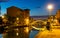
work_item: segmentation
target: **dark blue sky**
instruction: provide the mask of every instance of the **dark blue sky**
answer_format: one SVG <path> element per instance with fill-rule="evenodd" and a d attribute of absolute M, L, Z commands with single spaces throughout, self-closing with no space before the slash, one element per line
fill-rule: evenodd
<path fill-rule="evenodd" d="M 27 8 L 30 9 L 30 16 L 39 16 L 44 15 L 48 15 L 47 5 L 49 4 L 53 4 L 54 6 L 54 10 L 53 8 L 52 14 L 55 14 L 58 9 L 60 9 L 60 0 L 10 0 L 7 2 L 0 2 L 2 10 L 1 11 L 2 14 L 6 13 L 6 8 L 10 7 L 11 6 L 15 6 L 20 8 L 23 9 Z"/>

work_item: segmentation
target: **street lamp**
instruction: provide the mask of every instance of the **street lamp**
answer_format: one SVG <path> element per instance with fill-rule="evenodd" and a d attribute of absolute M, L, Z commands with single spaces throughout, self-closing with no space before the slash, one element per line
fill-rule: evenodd
<path fill-rule="evenodd" d="M 51 29 L 51 17 L 50 19 L 53 8 L 53 5 L 52 4 L 48 4 L 47 8 L 49 11 L 49 16 L 50 20 L 49 18 L 48 20 L 50 24 L 49 25 L 50 28 L 48 29 Z M 47 22 L 47 24 L 48 24 L 48 23 Z"/>
<path fill-rule="evenodd" d="M 52 4 L 48 4 L 47 8 L 49 11 L 49 16 L 51 16 L 51 13 L 53 9 L 53 5 Z"/>

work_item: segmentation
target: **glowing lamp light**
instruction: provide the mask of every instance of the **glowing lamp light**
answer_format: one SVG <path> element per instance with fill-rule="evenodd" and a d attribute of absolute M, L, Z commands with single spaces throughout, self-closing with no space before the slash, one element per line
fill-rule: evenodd
<path fill-rule="evenodd" d="M 5 16 L 2 16 L 2 18 L 5 18 Z"/>
<path fill-rule="evenodd" d="M 52 4 L 48 4 L 48 7 L 46 7 L 50 10 L 54 9 L 53 8 L 53 5 Z"/>
<path fill-rule="evenodd" d="M 17 20 L 19 20 L 18 16 L 16 19 Z"/>

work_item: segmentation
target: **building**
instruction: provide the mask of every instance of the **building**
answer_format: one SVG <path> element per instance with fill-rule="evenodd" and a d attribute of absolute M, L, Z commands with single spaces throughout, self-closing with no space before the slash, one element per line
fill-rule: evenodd
<path fill-rule="evenodd" d="M 12 7 L 7 8 L 7 15 L 9 15 L 11 17 L 15 17 L 15 18 L 19 17 L 20 22 L 18 23 L 22 24 L 25 24 L 27 18 L 28 20 L 30 15 L 29 12 L 31 11 L 28 9 L 21 9 L 14 6 L 10 6 Z"/>
<path fill-rule="evenodd" d="M 10 35 L 9 38 L 29 38 L 29 27 L 27 27 L 29 22 L 29 17 L 30 17 L 30 15 L 29 12 L 31 11 L 29 9 L 21 9 L 14 6 L 7 8 L 7 15 L 8 15 L 14 19 L 11 20 L 16 19 L 15 21 L 15 25 L 13 26 L 18 25 L 19 28 L 19 30 L 17 31 L 17 35 L 15 35 L 16 34 L 16 32 L 13 32 L 13 31 L 11 33 L 10 32 L 8 33 Z M 10 20 L 11 18 L 9 18 Z M 25 25 L 25 28 L 24 25 Z M 15 34 L 13 35 L 13 34 Z M 10 21 L 9 21 L 10 22 Z M 13 22 L 14 23 L 14 22 Z M 16 26 L 17 27 L 17 26 Z M 19 26 L 20 26 L 20 27 Z M 13 28 L 12 28 L 13 29 Z M 12 35 L 11 35 L 12 34 Z M 18 36 L 18 37 L 17 36 Z M 8 38 L 8 37 L 7 38 Z"/>
<path fill-rule="evenodd" d="M 12 17 L 16 17 L 21 15 L 20 14 L 24 11 L 23 10 L 14 6 L 7 8 L 7 14 Z"/>
<path fill-rule="evenodd" d="M 60 9 L 59 9 L 56 14 L 56 18 L 58 18 L 59 20 L 60 16 Z"/>

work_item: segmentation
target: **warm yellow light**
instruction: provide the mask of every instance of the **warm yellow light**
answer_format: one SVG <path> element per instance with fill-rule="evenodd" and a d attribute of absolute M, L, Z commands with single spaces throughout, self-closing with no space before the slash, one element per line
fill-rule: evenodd
<path fill-rule="evenodd" d="M 18 16 L 16 19 L 17 20 L 19 20 Z"/>
<path fill-rule="evenodd" d="M 27 19 L 29 18 L 25 19 L 26 24 L 28 25 L 29 23 L 29 19 Z"/>
<path fill-rule="evenodd" d="M 57 22 L 57 19 L 55 19 L 55 22 Z"/>
<path fill-rule="evenodd" d="M 5 18 L 5 16 L 2 16 L 2 18 Z"/>
<path fill-rule="evenodd" d="M 2 21 L 5 23 L 9 20 L 6 19 L 4 17 Z"/>
<path fill-rule="evenodd" d="M 30 32 L 29 31 L 28 27 L 26 27 L 25 30 L 26 33 Z"/>
<path fill-rule="evenodd" d="M 53 8 L 53 5 L 51 4 L 49 4 L 47 8 L 50 10 L 54 9 Z"/>
<path fill-rule="evenodd" d="M 17 27 L 19 24 L 16 24 Z"/>
<path fill-rule="evenodd" d="M 19 28 L 15 29 L 18 30 L 18 29 Z"/>
<path fill-rule="evenodd" d="M 44 23 L 45 24 L 47 24 L 46 20 Z"/>
<path fill-rule="evenodd" d="M 16 35 L 18 36 L 19 34 L 17 31 Z"/>
<path fill-rule="evenodd" d="M 19 29 L 17 28 L 13 30 L 19 31 Z"/>
<path fill-rule="evenodd" d="M 8 26 L 4 27 L 7 28 L 8 28 Z"/>

